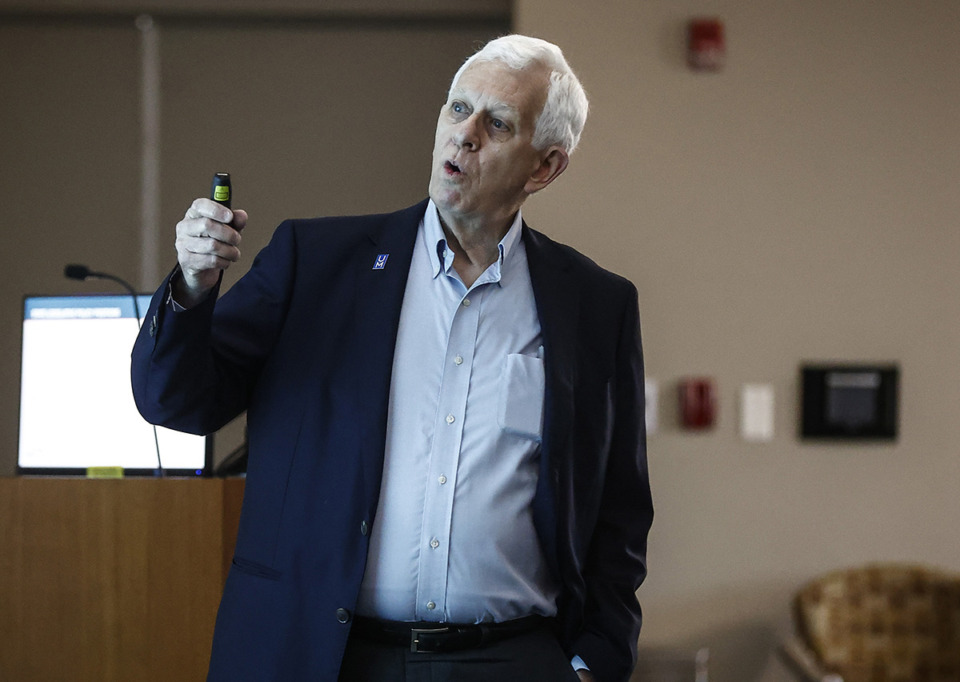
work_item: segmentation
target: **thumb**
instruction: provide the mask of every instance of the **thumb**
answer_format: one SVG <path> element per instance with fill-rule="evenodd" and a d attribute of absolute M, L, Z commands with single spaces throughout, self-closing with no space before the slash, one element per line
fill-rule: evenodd
<path fill-rule="evenodd" d="M 241 209 L 237 209 L 233 211 L 233 219 L 230 224 L 233 228 L 239 232 L 243 230 L 246 225 L 248 220 L 248 216 L 247 212 Z"/>

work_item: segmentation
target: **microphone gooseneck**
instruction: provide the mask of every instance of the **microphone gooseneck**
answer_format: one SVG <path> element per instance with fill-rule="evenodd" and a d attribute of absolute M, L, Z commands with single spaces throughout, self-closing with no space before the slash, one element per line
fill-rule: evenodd
<path fill-rule="evenodd" d="M 141 325 L 141 318 L 137 294 L 132 285 L 124 279 L 108 273 L 93 271 L 83 264 L 69 264 L 64 267 L 64 274 L 66 278 L 82 281 L 89 279 L 103 279 L 115 282 L 123 287 L 129 294 L 134 306 L 136 321 L 139 329 Z M 163 478 L 164 472 L 160 452 L 157 430 L 156 426 L 152 424 L 157 463 L 155 475 Z"/>
<path fill-rule="evenodd" d="M 130 283 L 123 279 L 112 274 L 90 270 L 86 265 L 80 264 L 67 264 L 64 269 L 64 273 L 65 277 L 81 281 L 88 279 L 105 279 L 120 284 L 130 295 L 134 305 L 138 327 L 141 319 L 138 300 L 136 291 Z"/>

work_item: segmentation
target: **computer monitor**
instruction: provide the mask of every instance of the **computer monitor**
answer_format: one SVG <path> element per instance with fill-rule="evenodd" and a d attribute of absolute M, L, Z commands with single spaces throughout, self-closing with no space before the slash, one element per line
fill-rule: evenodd
<path fill-rule="evenodd" d="M 211 473 L 212 437 L 186 434 L 150 425 L 139 415 L 132 395 L 129 358 L 141 321 L 137 317 L 132 296 L 123 294 L 61 296 L 27 296 L 24 300 L 22 340 L 18 474 L 85 475 L 91 467 L 122 467 L 125 475 L 156 475 L 159 461 L 165 474 L 181 476 L 202 476 Z M 141 315 L 146 311 L 151 297 L 141 294 L 137 299 Z"/>

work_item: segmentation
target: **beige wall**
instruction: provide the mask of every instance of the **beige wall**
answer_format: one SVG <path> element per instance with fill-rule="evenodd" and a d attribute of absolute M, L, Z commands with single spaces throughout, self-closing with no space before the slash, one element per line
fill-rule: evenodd
<path fill-rule="evenodd" d="M 517 0 L 516 27 L 561 43 L 592 97 L 591 119 L 569 172 L 526 210 L 530 221 L 632 279 L 639 286 L 648 375 L 661 383 L 661 431 L 648 439 L 656 515 L 650 543 L 650 577 L 640 592 L 647 616 L 641 642 L 648 646 L 711 647 L 715 682 L 786 680 L 771 652 L 778 637 L 790 631 L 788 603 L 792 590 L 819 571 L 866 560 L 913 559 L 960 570 L 960 198 L 960 5 L 951 2 L 882 0 L 775 2 L 659 0 L 628 1 Z M 797 369 L 804 360 L 895 361 L 901 366 L 901 436 L 894 445 L 810 445 L 797 439 Z M 683 27 L 687 17 L 716 14 L 727 24 L 728 65 L 720 74 L 692 74 L 683 63 Z M 720 388 L 719 425 L 708 434 L 692 435 L 677 430 L 674 400 L 677 379 L 689 375 L 712 375 Z M 770 383 L 776 389 L 776 437 L 767 444 L 746 443 L 738 434 L 738 392 L 748 382 Z"/>
<path fill-rule="evenodd" d="M 509 0 L 464 0 L 454 3 L 444 0 L 326 0 L 322 2 L 315 0 L 85 0 L 81 4 L 74 0 L 0 0 L 0 11 L 35 15 L 44 14 L 55 16 L 72 15 L 115 15 L 119 13 L 139 13 L 143 12 L 194 17 L 216 15 L 220 17 L 253 16 L 272 17 L 351 19 L 376 17 L 411 18 L 419 21 L 455 18 L 488 18 L 492 16 L 505 16 L 509 11 Z"/>
<path fill-rule="evenodd" d="M 224 16 L 231 6 L 250 9 L 250 2 L 218 3 L 214 13 L 184 17 L 177 2 L 154 2 L 152 6 L 167 10 L 154 15 L 159 65 L 159 223 L 146 240 L 141 233 L 141 35 L 123 1 L 103 2 L 104 13 L 60 12 L 61 3 L 41 3 L 51 14 L 17 14 L 18 3 L 0 0 L 0 273 L 0 462 L 0 475 L 13 475 L 16 466 L 22 297 L 26 294 L 95 293 L 119 289 L 100 280 L 81 283 L 63 279 L 63 265 L 76 262 L 122 277 L 145 291 L 152 290 L 175 261 L 174 226 L 195 196 L 207 195 L 213 171 L 226 170 L 233 174 L 235 205 L 247 209 L 252 218 L 244 234 L 244 260 L 224 278 L 228 287 L 246 269 L 279 222 L 288 217 L 384 211 L 415 203 L 425 196 L 436 116 L 454 71 L 475 46 L 506 30 L 510 9 L 503 0 L 477 0 L 451 12 L 425 0 L 398 16 L 367 16 L 374 5 L 391 10 L 387 1 L 364 0 L 353 14 L 343 14 L 347 1 L 308 15 L 271 10 L 271 17 Z M 241 420 L 215 436 L 218 460 L 243 440 Z M 158 275 L 144 278 L 143 259 Z M 142 256 L 142 245 L 155 239 L 156 247 Z"/>

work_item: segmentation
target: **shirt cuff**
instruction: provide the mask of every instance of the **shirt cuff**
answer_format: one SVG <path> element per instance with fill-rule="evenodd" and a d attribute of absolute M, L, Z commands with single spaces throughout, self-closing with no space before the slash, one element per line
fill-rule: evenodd
<path fill-rule="evenodd" d="M 171 284 L 168 284 L 167 303 L 172 310 L 176 312 L 182 312 L 186 310 L 186 308 L 177 302 L 174 298 Z"/>
<path fill-rule="evenodd" d="M 590 670 L 584 661 L 578 656 L 574 656 L 570 663 L 575 671 L 580 670 Z"/>
<path fill-rule="evenodd" d="M 179 264 L 177 264 L 173 272 L 168 279 L 167 285 L 166 300 L 165 299 L 166 306 L 176 312 L 182 312 L 188 309 L 174 300 L 173 289 L 174 282 L 182 276 Z"/>
<path fill-rule="evenodd" d="M 176 301 L 174 297 L 174 284 L 183 277 L 178 264 L 168 280 L 167 288 L 166 305 L 175 312 L 183 312 L 189 309 L 189 308 Z"/>

